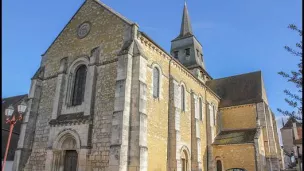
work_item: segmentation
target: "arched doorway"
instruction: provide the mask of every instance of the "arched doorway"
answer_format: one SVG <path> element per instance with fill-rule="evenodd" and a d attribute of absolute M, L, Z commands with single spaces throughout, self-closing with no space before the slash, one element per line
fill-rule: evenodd
<path fill-rule="evenodd" d="M 63 141 L 61 149 L 64 150 L 64 171 L 75 171 L 77 170 L 77 166 L 78 154 L 76 150 L 76 142 L 74 138 L 70 136 L 69 136 Z"/>
<path fill-rule="evenodd" d="M 217 160 L 216 162 L 216 166 L 217 170 L 215 171 L 222 171 L 222 164 L 221 160 Z"/>
<path fill-rule="evenodd" d="M 59 134 L 54 142 L 52 151 L 53 153 L 53 160 L 51 165 L 52 171 L 58 171 L 56 170 L 65 171 L 77 171 L 78 169 L 79 152 L 80 148 L 80 142 L 78 134 L 74 131 L 70 130 L 65 130 Z"/>
<path fill-rule="evenodd" d="M 188 171 L 188 163 L 189 165 L 188 156 L 186 150 L 183 150 L 181 155 L 181 159 L 182 169 L 181 171 Z"/>
<path fill-rule="evenodd" d="M 64 171 L 76 171 L 77 169 L 77 163 L 78 155 L 76 150 L 66 150 L 65 153 L 64 167 Z"/>

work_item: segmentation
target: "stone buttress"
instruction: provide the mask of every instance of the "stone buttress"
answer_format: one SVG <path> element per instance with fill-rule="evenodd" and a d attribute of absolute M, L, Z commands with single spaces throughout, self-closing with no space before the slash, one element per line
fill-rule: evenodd
<path fill-rule="evenodd" d="M 17 149 L 15 153 L 15 157 L 13 166 L 13 170 L 16 171 L 21 171 L 24 167 L 31 153 L 33 144 L 35 131 L 38 112 L 39 103 L 41 94 L 42 82 L 42 80 L 44 72 L 44 68 L 42 65 L 37 71 L 33 77 L 31 83 L 31 87 L 30 92 L 28 98 L 27 107 L 27 111 L 22 121 L 21 126 L 21 131 L 18 143 Z"/>

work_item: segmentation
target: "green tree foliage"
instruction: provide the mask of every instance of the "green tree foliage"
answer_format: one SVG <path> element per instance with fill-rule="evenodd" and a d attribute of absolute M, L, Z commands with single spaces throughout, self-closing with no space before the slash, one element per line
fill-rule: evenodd
<path fill-rule="evenodd" d="M 291 106 L 294 110 L 292 111 L 277 109 L 279 112 L 286 116 L 292 117 L 298 120 L 302 120 L 302 30 L 298 29 L 295 25 L 292 24 L 288 26 L 288 28 L 296 32 L 300 35 L 301 39 L 300 43 L 296 43 L 296 49 L 290 48 L 292 47 L 286 46 L 284 47 L 288 52 L 295 56 L 300 58 L 300 62 L 297 65 L 297 69 L 295 70 L 290 71 L 290 73 L 283 72 L 283 71 L 277 73 L 287 79 L 287 81 L 293 83 L 297 89 L 292 92 L 286 89 L 284 91 L 287 97 L 285 99 L 289 106 Z"/>

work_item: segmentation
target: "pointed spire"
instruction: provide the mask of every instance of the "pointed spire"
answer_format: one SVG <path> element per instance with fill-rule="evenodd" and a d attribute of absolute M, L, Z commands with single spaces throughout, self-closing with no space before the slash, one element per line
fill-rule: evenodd
<path fill-rule="evenodd" d="M 181 29 L 179 37 L 181 37 L 187 35 L 193 35 L 192 30 L 191 24 L 188 12 L 186 1 L 185 1 L 184 5 L 183 14 L 182 20 Z"/>

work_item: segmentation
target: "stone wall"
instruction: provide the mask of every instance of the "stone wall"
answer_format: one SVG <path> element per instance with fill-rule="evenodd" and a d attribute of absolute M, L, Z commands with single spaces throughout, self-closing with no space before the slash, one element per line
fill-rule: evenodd
<path fill-rule="evenodd" d="M 222 124 L 222 129 L 225 130 L 249 129 L 256 128 L 256 116 L 257 118 L 256 110 L 256 106 L 253 104 L 249 104 L 247 105 L 243 105 L 230 107 L 224 108 L 220 108 L 221 114 L 222 120 L 221 118 Z"/>
<path fill-rule="evenodd" d="M 109 165 L 109 158 L 112 117 L 114 109 L 115 89 L 117 66 L 117 58 L 124 45 L 131 37 L 131 27 L 130 22 L 122 18 L 99 2 L 92 0 L 86 0 L 52 44 L 43 56 L 41 65 L 45 67 L 44 78 L 43 76 L 41 99 L 39 105 L 38 115 L 32 152 L 26 166 L 26 170 L 50 170 L 55 169 L 51 167 L 54 156 L 50 151 L 52 151 L 52 143 L 56 138 L 60 130 L 70 129 L 74 131 L 79 135 L 82 145 L 78 151 L 79 157 L 84 156 L 84 161 L 80 161 L 78 170 L 93 170 L 105 168 Z M 59 94 L 59 99 L 64 99 L 66 95 L 65 92 L 67 81 L 62 81 L 63 88 L 61 93 L 56 95 L 58 84 L 58 78 L 62 59 L 66 59 L 67 68 L 69 68 L 74 61 L 81 57 L 87 58 L 92 56 L 93 49 L 98 48 L 98 59 L 92 63 L 88 64 L 89 73 L 97 73 L 90 79 L 94 79 L 91 84 L 86 84 L 86 89 L 89 89 L 93 95 L 90 110 L 84 110 L 84 114 L 94 118 L 89 122 L 82 123 L 78 126 L 74 126 L 67 124 L 59 125 L 51 131 L 50 122 L 52 118 L 52 112 L 55 117 L 60 115 L 60 110 L 54 113 L 57 108 L 54 104 L 57 100 Z M 90 27 L 89 34 L 83 38 L 79 38 L 77 34 L 79 26 L 85 22 L 89 23 Z M 90 71 L 92 64 L 96 70 Z M 67 75 L 64 75 L 61 79 L 66 80 Z M 86 113 L 88 111 L 92 112 Z"/>
<path fill-rule="evenodd" d="M 223 169 L 224 170 L 226 170 L 232 168 L 243 168 L 247 170 L 248 171 L 254 171 L 256 170 L 255 163 L 255 154 L 254 145 L 252 144 L 242 144 L 238 145 L 228 145 L 222 146 L 220 145 L 214 146 L 213 154 L 215 158 L 217 158 L 222 161 Z"/>
<path fill-rule="evenodd" d="M 217 108 L 219 101 L 218 97 L 211 92 L 204 85 L 191 75 L 181 64 L 170 57 L 160 49 L 147 38 L 143 36 L 139 35 L 139 38 L 142 49 L 143 55 L 147 57 L 147 101 L 148 129 L 147 135 L 148 137 L 148 170 L 177 170 L 181 169 L 181 162 L 180 158 L 182 149 L 187 149 L 189 157 L 191 160 L 193 168 L 191 169 L 199 168 L 203 170 L 207 170 L 207 156 L 206 125 L 207 123 L 206 104 L 213 103 L 216 109 Z M 160 94 L 159 98 L 153 98 L 153 68 L 156 67 L 160 70 Z M 181 111 L 181 85 L 185 86 L 185 111 Z M 203 120 L 199 120 L 198 111 L 198 98 L 201 98 L 203 103 L 202 106 Z M 214 130 L 216 128 L 216 124 L 212 126 Z M 168 138 L 168 145 L 166 139 Z M 196 131 L 193 130 L 195 127 Z"/>

